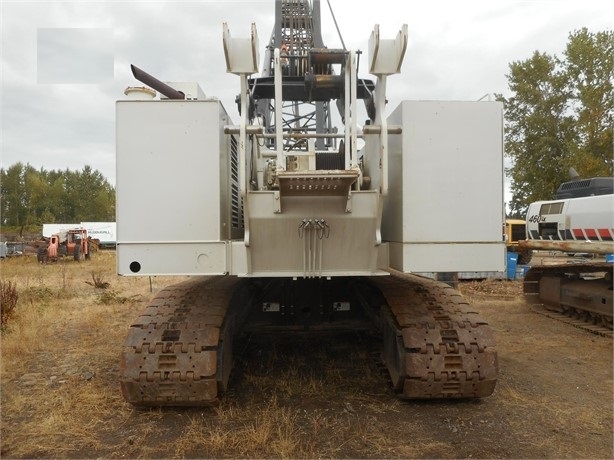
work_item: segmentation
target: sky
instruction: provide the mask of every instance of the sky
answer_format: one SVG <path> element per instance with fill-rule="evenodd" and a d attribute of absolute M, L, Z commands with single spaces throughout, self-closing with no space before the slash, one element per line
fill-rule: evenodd
<path fill-rule="evenodd" d="M 18 162 L 49 170 L 81 169 L 88 164 L 115 185 L 115 101 L 124 98 L 123 90 L 129 86 L 142 86 L 131 76 L 130 63 L 165 81 L 198 82 L 208 97 L 216 97 L 221 100 L 234 123 L 239 121 L 234 99 L 239 90 L 240 78 L 226 72 L 222 43 L 222 23 L 227 22 L 233 37 L 248 37 L 251 23 L 255 23 L 258 31 L 261 61 L 273 27 L 274 0 L 144 1 L 140 0 L 74 1 L 0 0 L 0 81 L 0 150 L 2 167 L 6 168 Z M 406 0 L 321 0 L 323 41 L 328 48 L 341 48 L 341 42 L 330 13 L 330 3 L 346 48 L 364 52 L 359 76 L 369 78 L 366 67 L 369 38 L 375 24 L 379 24 L 382 38 L 394 38 L 404 23 L 408 24 L 409 41 L 401 73 L 388 79 L 388 113 L 402 100 L 475 100 L 492 97 L 496 93 L 509 94 L 506 75 L 512 62 L 529 59 L 535 50 L 562 57 L 570 33 L 585 27 L 591 32 L 614 29 L 614 2 L 607 0 L 445 0 L 414 1 Z"/>

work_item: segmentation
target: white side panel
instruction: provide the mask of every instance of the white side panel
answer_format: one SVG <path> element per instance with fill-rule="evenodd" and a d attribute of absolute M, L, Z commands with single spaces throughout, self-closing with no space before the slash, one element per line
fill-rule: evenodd
<path fill-rule="evenodd" d="M 594 196 L 582 198 L 570 199 L 567 209 L 567 213 L 570 220 L 569 225 L 570 229 L 577 228 L 608 229 L 614 228 L 614 195 L 608 195 Z"/>
<path fill-rule="evenodd" d="M 402 125 L 403 134 L 390 136 L 390 159 L 389 163 L 390 193 L 385 204 L 382 231 L 384 240 L 403 244 L 391 246 L 391 266 L 401 271 L 466 271 L 505 270 L 505 258 L 503 236 L 503 128 L 502 105 L 496 102 L 421 101 L 403 101 L 389 118 L 389 123 Z"/>
<path fill-rule="evenodd" d="M 226 265 L 226 251 L 211 251 L 201 248 L 201 242 L 223 241 L 228 233 L 226 217 L 228 213 L 227 181 L 227 139 L 221 132 L 228 120 L 218 100 L 194 101 L 166 101 L 119 101 L 116 106 L 117 228 L 118 274 L 178 273 L 222 273 Z M 135 272 L 133 263 L 138 263 L 143 271 Z M 221 257 L 213 262 L 205 258 Z"/>
<path fill-rule="evenodd" d="M 505 257 L 505 246 L 498 244 L 453 243 L 445 244 L 412 244 L 390 243 L 390 263 L 393 268 L 405 266 L 405 272 L 447 272 L 468 271 L 493 272 L 505 270 Z M 458 267 L 464 267 L 461 271 Z"/>
<path fill-rule="evenodd" d="M 192 242 L 172 243 L 156 242 L 154 243 L 125 243 L 118 246 L 117 257 L 117 263 L 121 274 L 156 275 L 214 275 L 226 273 L 226 242 Z"/>

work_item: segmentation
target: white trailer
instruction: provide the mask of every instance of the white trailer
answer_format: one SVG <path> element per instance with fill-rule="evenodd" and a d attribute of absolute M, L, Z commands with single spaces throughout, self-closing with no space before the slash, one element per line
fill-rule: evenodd
<path fill-rule="evenodd" d="M 81 222 L 81 226 L 85 228 L 91 238 L 100 240 L 100 248 L 115 248 L 117 239 L 116 234 L 116 229 L 117 227 L 116 222 Z"/>
<path fill-rule="evenodd" d="M 59 224 L 43 224 L 42 235 L 45 238 L 49 238 L 53 235 L 62 233 L 70 229 L 78 228 L 82 226 L 80 223 L 61 223 Z"/>
<path fill-rule="evenodd" d="M 99 239 L 101 248 L 111 248 L 115 247 L 117 239 L 116 234 L 117 233 L 116 229 L 117 227 L 116 222 L 81 222 L 72 224 L 43 224 L 42 236 L 46 238 L 50 238 L 53 235 L 62 233 L 70 229 L 80 228 L 84 228 L 88 231 L 88 236 L 94 239 Z"/>

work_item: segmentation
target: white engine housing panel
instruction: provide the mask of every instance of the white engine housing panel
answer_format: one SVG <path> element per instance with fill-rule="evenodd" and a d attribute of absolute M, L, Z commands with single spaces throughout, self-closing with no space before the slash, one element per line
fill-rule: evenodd
<path fill-rule="evenodd" d="M 233 139 L 223 133 L 224 126 L 229 123 L 225 110 L 217 100 L 191 101 L 118 101 L 117 106 L 117 231 L 118 273 L 128 275 L 249 273 L 249 258 L 242 240 L 243 228 L 234 228 L 237 215 L 231 215 L 231 203 L 237 201 L 231 158 L 236 158 Z M 416 102 L 404 101 L 390 116 L 389 123 L 403 126 L 402 135 L 389 135 L 389 194 L 385 199 L 382 223 L 383 244 L 373 256 L 375 267 L 380 268 L 389 259 L 391 268 L 406 272 L 461 271 L 501 271 L 505 269 L 505 246 L 503 242 L 503 194 L 502 107 L 500 103 L 480 102 Z M 379 155 L 371 150 L 368 155 L 376 164 Z M 373 173 L 373 187 L 377 187 L 378 175 Z"/>
<path fill-rule="evenodd" d="M 424 101 L 403 101 L 388 118 L 389 125 L 402 125 L 402 135 L 389 135 L 389 193 L 384 206 L 382 233 L 383 239 L 390 242 L 390 267 L 405 272 L 458 271 L 505 271 L 503 175 L 503 106 L 498 102 Z"/>
<path fill-rule="evenodd" d="M 220 274 L 227 271 L 227 243 L 235 231 L 231 228 L 230 143 L 230 137 L 223 133 L 223 127 L 230 122 L 223 107 L 218 100 L 195 101 L 171 100 L 153 101 L 118 101 L 116 106 L 117 178 L 117 253 L 118 273 L 128 275 L 180 274 Z"/>

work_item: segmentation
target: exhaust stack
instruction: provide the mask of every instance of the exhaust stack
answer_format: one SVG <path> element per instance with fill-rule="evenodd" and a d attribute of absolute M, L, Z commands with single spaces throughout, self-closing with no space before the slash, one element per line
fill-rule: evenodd
<path fill-rule="evenodd" d="M 185 99 L 185 93 L 176 90 L 170 86 L 154 77 L 146 72 L 131 64 L 131 69 L 134 77 L 138 80 L 156 90 L 163 95 L 170 99 Z"/>

